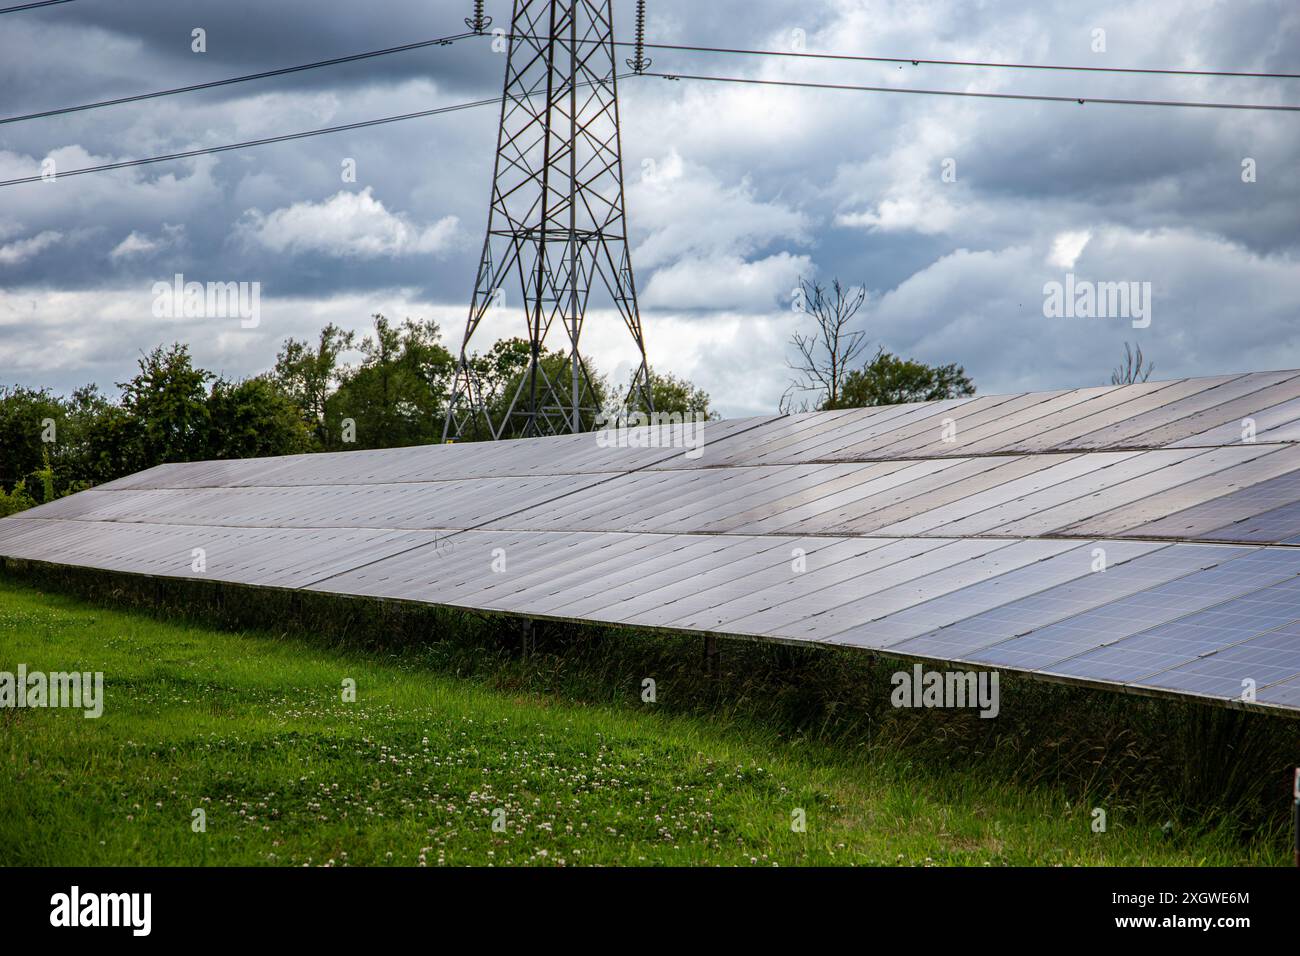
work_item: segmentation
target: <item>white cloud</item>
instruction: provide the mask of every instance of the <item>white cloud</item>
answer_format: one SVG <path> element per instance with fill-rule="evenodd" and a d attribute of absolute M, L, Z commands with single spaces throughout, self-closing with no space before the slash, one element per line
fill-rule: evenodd
<path fill-rule="evenodd" d="M 16 265 L 36 256 L 46 249 L 61 241 L 64 236 L 60 231 L 48 230 L 28 238 L 19 240 L 0 246 L 0 265 Z"/>
<path fill-rule="evenodd" d="M 783 240 L 800 246 L 809 243 L 811 224 L 807 215 L 784 203 L 759 201 L 748 177 L 728 186 L 708 169 L 687 162 L 674 150 L 661 159 L 647 161 L 641 178 L 629 188 L 628 206 L 635 211 L 635 227 L 650 234 L 634 251 L 634 262 L 641 267 L 658 267 L 693 254 L 745 256 L 769 244 Z"/>
<path fill-rule="evenodd" d="M 984 392 L 1105 384 L 1125 341 L 1138 340 L 1164 376 L 1205 375 L 1256 369 L 1300 367 L 1300 329 L 1295 322 L 1295 302 L 1300 300 L 1300 260 L 1288 255 L 1261 255 L 1241 245 L 1191 230 L 1146 231 L 1111 226 L 1093 234 L 1085 269 L 1075 268 L 1081 279 L 1099 282 L 1151 282 L 1153 299 L 1151 328 L 1135 330 L 1126 318 L 1050 319 L 1043 315 L 1043 284 L 1061 277 L 1048 262 L 1048 243 L 980 251 L 958 250 L 921 269 L 864 309 L 864 327 L 888 348 L 926 361 L 963 363 Z M 1248 308 L 1241 302 L 1241 290 L 1251 290 Z"/>
<path fill-rule="evenodd" d="M 760 253 L 778 244 L 807 245 L 812 227 L 807 215 L 784 203 L 759 200 L 748 177 L 728 185 L 708 170 L 685 161 L 675 150 L 664 157 L 644 163 L 641 179 L 629 189 L 629 206 L 635 209 L 637 227 L 650 233 L 633 252 L 634 265 L 643 273 L 641 303 L 651 308 L 768 310 L 793 287 L 800 275 L 810 275 L 816 270 L 810 257 L 785 250 Z"/>
<path fill-rule="evenodd" d="M 159 245 L 156 240 L 133 230 L 130 234 L 117 245 L 110 253 L 110 258 L 115 260 L 137 256 L 156 251 Z"/>
<path fill-rule="evenodd" d="M 965 194 L 961 177 L 965 165 L 958 160 L 967 125 L 947 107 L 939 116 L 923 115 L 908 121 L 889 152 L 875 157 L 864 163 L 853 164 L 838 177 L 837 188 L 847 193 L 841 205 L 850 207 L 836 215 L 836 224 L 886 232 L 915 232 L 925 235 L 938 235 L 950 232 L 971 210 L 962 206 L 961 199 Z"/>
<path fill-rule="evenodd" d="M 134 230 L 110 251 L 110 258 L 114 261 L 148 256 L 180 244 L 184 238 L 184 226 L 163 224 L 161 235 L 153 236 Z"/>
<path fill-rule="evenodd" d="M 782 252 L 759 260 L 747 261 L 735 256 L 720 256 L 702 259 L 684 259 L 654 272 L 640 300 L 648 308 L 712 309 L 724 308 L 762 310 L 771 308 L 792 292 L 801 276 L 810 277 L 815 270 L 810 257 Z"/>
<path fill-rule="evenodd" d="M 942 197 L 930 197 L 928 201 L 914 196 L 904 196 L 882 200 L 874 210 L 866 210 L 854 213 L 842 213 L 835 219 L 838 225 L 876 229 L 885 232 L 914 231 L 924 234 L 945 234 L 957 220 L 957 210 Z"/>
<path fill-rule="evenodd" d="M 373 194 L 370 186 L 358 193 L 341 191 L 322 203 L 300 202 L 266 215 L 251 209 L 239 226 L 245 240 L 277 253 L 318 253 L 339 258 L 375 259 L 443 253 L 452 248 L 457 240 L 459 223 L 455 216 L 447 216 L 430 226 L 420 227 L 401 214 L 391 212 Z"/>
<path fill-rule="evenodd" d="M 1048 263 L 1063 269 L 1073 269 L 1092 237 L 1092 233 L 1088 230 L 1060 232 L 1053 240 L 1052 247 L 1047 258 Z"/>

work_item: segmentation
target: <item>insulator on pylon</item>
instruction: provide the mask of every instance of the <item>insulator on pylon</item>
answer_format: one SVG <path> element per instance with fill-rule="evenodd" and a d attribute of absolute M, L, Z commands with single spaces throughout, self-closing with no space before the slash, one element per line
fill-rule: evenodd
<path fill-rule="evenodd" d="M 651 66 L 653 61 L 644 56 L 645 40 L 646 5 L 645 0 L 638 0 L 636 24 L 635 57 L 626 61 L 628 66 L 638 74 L 643 73 Z"/>
<path fill-rule="evenodd" d="M 475 0 L 473 17 L 464 20 L 468 28 L 478 34 L 484 33 L 493 22 L 491 16 L 485 16 L 485 0 Z"/>

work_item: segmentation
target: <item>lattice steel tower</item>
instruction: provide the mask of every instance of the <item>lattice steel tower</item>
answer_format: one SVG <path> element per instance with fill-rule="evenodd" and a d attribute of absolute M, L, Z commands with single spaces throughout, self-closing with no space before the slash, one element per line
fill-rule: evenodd
<path fill-rule="evenodd" d="M 590 428 L 598 401 L 579 346 L 588 307 L 613 306 L 635 343 L 640 364 L 625 400 L 629 408 L 651 411 L 645 350 L 627 237 L 612 0 L 514 0 L 489 222 L 444 430 L 444 440 L 491 432 L 491 436 L 555 434 Z M 469 351 L 475 332 L 492 308 L 519 309 L 527 323 L 528 361 L 524 374 L 491 406 Z M 542 362 L 547 347 L 567 354 L 567 363 Z M 646 64 L 639 52 L 632 69 L 643 70 Z"/>

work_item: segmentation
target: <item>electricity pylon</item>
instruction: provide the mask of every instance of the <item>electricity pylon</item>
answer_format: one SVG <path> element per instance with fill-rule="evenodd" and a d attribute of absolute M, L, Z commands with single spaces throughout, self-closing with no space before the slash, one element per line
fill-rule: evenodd
<path fill-rule="evenodd" d="M 635 344 L 640 363 L 623 404 L 632 411 L 652 411 L 645 348 L 628 245 L 612 5 L 611 0 L 515 0 L 510 32 L 493 40 L 506 45 L 506 72 L 488 226 L 444 429 L 444 441 L 477 436 L 546 435 L 589 429 L 598 410 L 598 395 L 579 346 L 589 305 L 605 306 L 618 315 Z M 522 374 L 507 382 L 504 394 L 490 397 L 469 348 L 478 327 L 495 308 L 522 315 L 527 324 L 528 360 Z M 566 362 L 545 361 L 547 346 L 568 356 Z M 644 70 L 640 52 L 632 69 Z"/>

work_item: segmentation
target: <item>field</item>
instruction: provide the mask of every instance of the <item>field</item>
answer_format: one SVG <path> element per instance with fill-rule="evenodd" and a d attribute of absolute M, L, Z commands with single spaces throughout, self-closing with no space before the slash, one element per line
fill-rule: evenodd
<path fill-rule="evenodd" d="M 1236 793 L 1233 805 L 1171 806 L 1167 791 L 1133 786 L 1159 767 L 1136 731 L 1107 729 L 1085 746 L 1054 740 L 1051 727 L 1032 738 L 1015 720 L 1043 727 L 1032 707 L 1064 707 L 1084 700 L 1062 688 L 1007 689 L 998 721 L 916 712 L 870 716 L 843 693 L 846 668 L 868 668 L 754 645 L 724 650 L 723 676 L 701 676 L 697 644 L 624 637 L 542 647 L 526 658 L 502 638 L 441 633 L 387 647 L 302 631 L 226 628 L 202 618 L 118 608 L 0 576 L 0 671 L 103 671 L 105 708 L 97 720 L 67 709 L 0 709 L 0 865 L 838 865 L 1281 864 L 1289 861 L 1284 819 L 1249 793 Z M 1240 734 L 1240 717 L 1293 744 L 1295 724 L 1224 712 L 1209 716 L 1198 740 L 1230 720 L 1235 760 L 1273 752 Z M 1131 728 L 1158 703 L 1130 701 L 1113 720 Z M 658 675 L 656 702 L 644 702 L 638 674 Z M 1095 806 L 1107 810 L 1106 832 L 1094 832 Z M 355 681 L 355 701 L 344 700 L 348 680 Z M 1210 777 L 1234 788 L 1231 772 Z"/>

